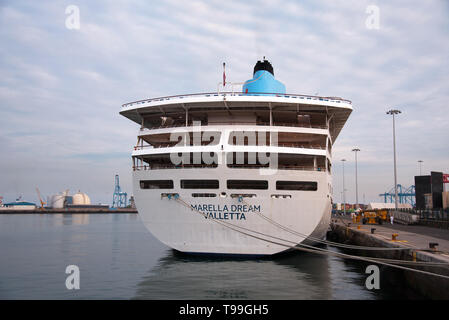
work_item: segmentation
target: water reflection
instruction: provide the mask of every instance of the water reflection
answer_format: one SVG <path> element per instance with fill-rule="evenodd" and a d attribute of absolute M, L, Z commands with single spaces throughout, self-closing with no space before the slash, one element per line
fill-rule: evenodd
<path fill-rule="evenodd" d="M 335 299 L 354 298 L 353 294 L 360 298 L 375 298 L 373 294 L 360 285 L 361 273 L 354 273 L 347 279 L 340 279 L 341 272 L 346 266 L 337 258 L 302 252 L 295 252 L 279 255 L 275 257 L 259 259 L 213 258 L 205 256 L 194 256 L 181 254 L 175 251 L 169 250 L 165 256 L 161 258 L 156 266 L 150 270 L 138 285 L 134 299 Z M 346 297 L 346 291 L 351 293 L 351 297 Z"/>
<path fill-rule="evenodd" d="M 89 224 L 89 219 L 90 215 L 88 214 L 72 214 L 72 224 L 75 225 L 85 225 Z"/>
<path fill-rule="evenodd" d="M 89 220 L 90 214 L 75 214 L 71 213 L 69 214 L 54 214 L 46 215 L 50 220 L 52 225 L 55 226 L 61 226 L 80 225 L 87 225 L 89 224 Z"/>
<path fill-rule="evenodd" d="M 364 287 L 366 265 L 337 257 L 298 252 L 262 259 L 237 259 L 184 255 L 168 249 L 158 241 L 146 230 L 137 214 L 35 215 L 0 215 L 0 298 L 17 299 L 226 299 L 366 299 L 405 298 L 410 296 L 404 291 L 405 283 L 399 274 L 387 274 L 381 271 L 381 290 L 369 291 Z M 82 271 L 81 289 L 75 292 L 65 289 L 65 267 L 71 264 L 78 265 Z M 392 279 L 396 282 L 389 285 L 384 279 Z"/>

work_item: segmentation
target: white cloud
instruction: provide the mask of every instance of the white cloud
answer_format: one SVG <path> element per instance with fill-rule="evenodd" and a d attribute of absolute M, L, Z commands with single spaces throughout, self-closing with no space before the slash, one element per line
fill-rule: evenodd
<path fill-rule="evenodd" d="M 96 183 L 91 198 L 105 201 L 111 197 L 114 171 L 122 171 L 124 189 L 131 194 L 129 154 L 116 158 L 117 152 L 127 154 L 135 141 L 136 125 L 118 115 L 122 103 L 147 97 L 214 90 L 221 76 L 221 62 L 227 61 L 227 74 L 230 80 L 240 82 L 250 78 L 255 61 L 265 55 L 273 62 L 277 78 L 285 83 L 289 92 L 343 97 L 353 101 L 354 111 L 334 147 L 335 198 L 339 196 L 341 181 L 339 158 L 352 159 L 351 147 L 360 146 L 360 185 L 367 199 L 378 200 L 377 195 L 392 186 L 392 144 L 391 119 L 384 112 L 394 105 L 403 111 L 397 122 L 398 156 L 401 162 L 399 177 L 404 185 L 413 183 L 417 159 L 425 157 L 426 167 L 449 172 L 446 104 L 449 97 L 449 63 L 448 6 L 440 1 L 377 1 L 380 11 L 380 30 L 368 30 L 365 26 L 367 1 L 315 1 L 311 2 L 279 1 L 238 2 L 234 1 L 133 1 L 79 1 L 81 29 L 77 31 L 65 29 L 65 5 L 44 1 L 38 3 L 8 2 L 0 10 L 0 99 L 0 147 L 10 154 L 0 160 L 0 175 L 10 177 L 0 181 L 0 194 L 25 192 L 28 186 L 47 181 L 47 192 L 55 192 L 63 189 L 57 178 L 64 171 L 66 184 L 76 181 L 81 189 L 90 187 L 89 177 L 95 169 Z M 36 169 L 27 178 L 16 180 L 15 190 L 8 190 L 20 167 Z M 348 189 L 354 179 L 348 170 Z"/>

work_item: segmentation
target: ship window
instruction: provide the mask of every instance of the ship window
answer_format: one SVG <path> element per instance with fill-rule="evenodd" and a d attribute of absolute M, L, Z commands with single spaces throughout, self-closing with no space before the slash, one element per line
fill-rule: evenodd
<path fill-rule="evenodd" d="M 192 193 L 192 197 L 215 197 L 218 196 L 214 193 Z"/>
<path fill-rule="evenodd" d="M 173 153 L 153 154 L 145 155 L 141 156 L 142 161 L 135 166 L 135 169 L 140 170 L 168 169 L 183 168 L 216 168 L 218 165 L 218 158 L 217 153 L 213 152 L 197 152 L 193 153 L 189 152 L 177 152 Z"/>
<path fill-rule="evenodd" d="M 276 199 L 290 199 L 291 197 L 291 195 L 287 194 L 273 194 L 272 193 L 271 198 Z"/>
<path fill-rule="evenodd" d="M 246 198 L 254 198 L 258 196 L 255 194 L 235 194 L 235 193 L 230 195 L 232 199 L 233 198 L 239 198 L 237 199 Z"/>
<path fill-rule="evenodd" d="M 227 188 L 230 189 L 251 189 L 264 190 L 268 189 L 268 181 L 266 180 L 228 180 L 227 183 Z"/>
<path fill-rule="evenodd" d="M 199 179 L 197 180 L 181 180 L 181 188 L 186 189 L 218 189 L 219 187 L 219 181 L 217 180 L 211 180 Z"/>
<path fill-rule="evenodd" d="M 276 184 L 276 189 L 279 190 L 290 190 L 309 191 L 317 191 L 317 182 L 307 181 L 277 181 Z"/>
<path fill-rule="evenodd" d="M 174 186 L 173 181 L 174 180 L 140 180 L 140 188 L 143 189 L 173 189 Z"/>
<path fill-rule="evenodd" d="M 234 145 L 258 146 L 261 145 L 263 146 L 270 145 L 270 132 L 260 131 L 234 131 L 230 133 L 229 140 L 229 144 Z"/>

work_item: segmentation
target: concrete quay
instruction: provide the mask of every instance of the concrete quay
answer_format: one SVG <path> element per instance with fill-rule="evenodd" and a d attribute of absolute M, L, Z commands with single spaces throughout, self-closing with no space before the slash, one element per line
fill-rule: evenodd
<path fill-rule="evenodd" d="M 345 250 L 345 253 L 359 256 L 410 261 L 418 261 L 432 263 L 443 263 L 448 265 L 429 266 L 431 265 L 418 266 L 414 265 L 403 265 L 411 268 L 439 274 L 449 276 L 449 230 L 439 229 L 425 226 L 388 224 L 376 225 L 378 224 L 368 224 L 354 223 L 351 219 L 343 217 L 332 217 L 331 230 L 328 235 L 328 240 L 348 244 L 360 246 L 394 248 L 401 248 L 407 250 L 390 250 L 386 251 L 356 250 L 351 249 Z M 424 296 L 431 299 L 449 299 L 449 279 L 434 276 L 407 270 L 402 271 L 405 282 L 411 287 Z M 428 244 L 439 244 L 431 249 Z M 371 229 L 375 229 L 373 234 Z"/>

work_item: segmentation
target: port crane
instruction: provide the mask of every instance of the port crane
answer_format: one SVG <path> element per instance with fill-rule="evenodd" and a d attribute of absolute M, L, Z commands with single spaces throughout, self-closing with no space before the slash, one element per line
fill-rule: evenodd
<path fill-rule="evenodd" d="M 42 199 L 40 192 L 38 188 L 39 187 L 36 187 L 36 191 L 38 195 L 38 198 L 41 204 L 41 210 L 45 209 L 44 208 L 45 203 L 46 204 Z"/>
<path fill-rule="evenodd" d="M 399 203 L 408 203 L 412 205 L 413 206 L 415 206 L 415 186 L 413 185 L 409 187 L 405 187 L 400 184 L 397 185 L 398 193 L 398 199 Z M 394 186 L 392 189 L 387 192 L 380 194 L 379 195 L 379 196 L 384 198 L 384 203 L 391 202 L 389 203 L 394 203 L 395 193 Z"/>
<path fill-rule="evenodd" d="M 119 175 L 115 175 L 115 184 L 113 197 L 113 201 L 112 208 L 123 208 L 127 206 L 127 193 L 122 191 L 119 182 Z"/>

